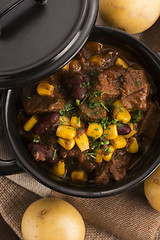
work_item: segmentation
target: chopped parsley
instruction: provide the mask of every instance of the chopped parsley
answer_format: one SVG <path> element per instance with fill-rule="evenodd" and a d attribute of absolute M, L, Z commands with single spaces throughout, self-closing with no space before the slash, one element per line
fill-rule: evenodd
<path fill-rule="evenodd" d="M 122 74 L 119 74 L 115 77 L 119 78 L 121 75 Z"/>
<path fill-rule="evenodd" d="M 120 155 L 118 154 L 113 158 L 116 159 L 120 157 Z"/>
<path fill-rule="evenodd" d="M 76 105 L 79 106 L 80 104 L 80 100 L 76 99 Z"/>
<path fill-rule="evenodd" d="M 57 150 L 55 149 L 52 156 L 52 160 L 55 160 Z"/>
<path fill-rule="evenodd" d="M 76 108 L 70 103 L 69 103 L 65 105 L 64 108 L 59 111 L 60 112 L 60 116 L 61 114 L 62 116 L 67 114 L 69 112 L 73 110 L 74 109 Z"/>
<path fill-rule="evenodd" d="M 138 80 L 136 84 L 138 87 L 141 83 L 140 79 L 139 82 Z"/>
<path fill-rule="evenodd" d="M 80 125 L 80 117 L 78 117 L 77 120 L 77 124 Z"/>
<path fill-rule="evenodd" d="M 131 118 L 131 122 L 134 123 L 138 122 L 140 120 L 141 116 L 141 112 L 142 111 L 138 110 L 134 112 Z"/>
<path fill-rule="evenodd" d="M 34 138 L 33 141 L 35 143 L 39 143 L 40 141 L 40 139 L 38 139 Z"/>

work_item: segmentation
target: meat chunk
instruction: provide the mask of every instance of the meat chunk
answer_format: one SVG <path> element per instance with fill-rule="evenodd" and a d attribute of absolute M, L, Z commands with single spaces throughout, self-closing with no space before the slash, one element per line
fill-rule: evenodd
<path fill-rule="evenodd" d="M 84 154 L 86 153 L 80 151 L 77 147 L 75 147 L 71 150 L 67 150 L 63 149 L 60 150 L 60 155 L 62 158 L 73 157 L 77 159 L 78 159 L 79 162 L 82 166 L 85 171 L 89 172 L 93 171 L 96 167 L 96 163 L 88 156 Z"/>
<path fill-rule="evenodd" d="M 136 70 L 132 68 L 128 68 L 122 75 L 124 81 L 123 86 L 122 90 L 121 88 L 122 95 L 121 100 L 122 100 L 122 104 L 128 109 L 136 109 L 146 111 L 147 109 L 147 98 L 149 94 L 150 88 L 148 83 L 147 82 L 145 74 L 143 70 Z"/>
<path fill-rule="evenodd" d="M 138 134 L 141 135 L 143 134 L 146 137 L 151 140 L 155 137 L 156 132 L 160 123 L 160 111 L 157 106 L 154 102 L 150 102 L 148 106 L 148 109 L 145 115 L 139 130 Z"/>
<path fill-rule="evenodd" d="M 120 151 L 117 151 L 117 153 L 115 157 L 113 157 L 110 168 L 110 172 L 111 172 L 115 180 L 119 180 L 125 176 L 128 168 L 128 163 L 129 165 L 130 158 L 129 154 L 128 154 L 122 150 L 118 150 Z"/>
<path fill-rule="evenodd" d="M 25 111 L 29 114 L 33 114 L 40 113 L 57 111 L 63 108 L 64 106 L 64 101 L 61 95 L 57 92 L 56 88 L 54 88 L 53 95 L 54 96 L 42 96 L 38 95 L 37 90 L 36 92 L 37 85 L 33 84 L 29 86 L 28 86 L 23 89 L 23 103 Z M 54 85 L 55 83 L 54 78 L 53 80 L 49 78 L 44 81 Z"/>
<path fill-rule="evenodd" d="M 100 120 L 101 119 L 105 118 L 107 115 L 107 113 L 105 109 L 100 106 L 98 107 L 91 108 L 88 106 L 86 105 L 88 104 L 83 104 L 79 106 L 79 114 L 81 117 L 82 120 L 83 118 L 86 122 L 86 120 L 92 122 L 96 122 Z"/>
<path fill-rule="evenodd" d="M 109 171 L 109 163 L 105 162 L 102 162 L 96 169 L 95 175 L 96 174 L 95 180 L 95 184 L 106 184 L 110 181 L 111 177 L 111 175 Z"/>
<path fill-rule="evenodd" d="M 99 74 L 98 79 L 94 86 L 92 91 L 94 95 L 94 92 L 99 92 L 103 93 L 100 98 L 105 101 L 109 100 L 113 100 L 117 98 L 120 94 L 120 87 L 121 83 L 119 79 L 124 70 L 121 66 L 113 66 L 109 68 L 105 70 L 104 70 Z"/>

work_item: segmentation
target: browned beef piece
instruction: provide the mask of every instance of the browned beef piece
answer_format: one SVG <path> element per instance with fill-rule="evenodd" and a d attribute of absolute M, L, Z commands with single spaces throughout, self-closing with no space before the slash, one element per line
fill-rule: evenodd
<path fill-rule="evenodd" d="M 56 88 L 54 88 L 53 96 L 42 96 L 38 95 L 37 90 L 36 92 L 37 84 L 33 84 L 29 86 L 28 86 L 23 89 L 23 103 L 25 111 L 29 114 L 33 114 L 46 112 L 50 112 L 57 111 L 63 108 L 64 106 L 64 101 L 61 95 L 57 92 Z M 51 77 L 44 80 L 49 83 L 54 85 L 54 79 L 52 79 Z"/>
<path fill-rule="evenodd" d="M 128 168 L 128 163 L 129 165 L 130 158 L 129 154 L 128 154 L 124 151 L 123 150 L 119 150 L 116 155 L 112 158 L 110 167 L 110 171 L 112 174 L 115 180 L 119 180 L 125 176 Z"/>
<path fill-rule="evenodd" d="M 138 132 L 138 135 L 142 135 L 143 134 L 149 141 L 153 139 L 154 138 L 160 123 L 160 111 L 157 105 L 153 102 L 149 102 L 148 107 L 148 109 L 143 119 L 142 123 Z"/>
<path fill-rule="evenodd" d="M 67 150 L 63 149 L 60 150 L 60 156 L 63 158 L 72 157 L 78 159 L 80 163 L 83 167 L 84 170 L 88 172 L 89 172 L 93 171 L 96 167 L 96 163 L 88 156 L 84 154 L 86 153 L 80 151 L 77 147 L 75 147 L 71 150 Z"/>
<path fill-rule="evenodd" d="M 99 99 L 106 101 L 109 100 L 113 100 L 117 98 L 120 94 L 120 87 L 121 83 L 119 79 L 120 75 L 123 73 L 124 69 L 120 66 L 114 66 L 110 67 L 105 70 L 104 70 L 99 74 L 98 79 L 94 86 L 93 87 L 92 93 L 90 98 L 92 98 L 92 96 L 95 92 L 99 92 L 103 93 L 101 97 L 100 95 Z"/>
<path fill-rule="evenodd" d="M 112 50 L 104 53 L 101 55 L 102 59 L 102 66 L 98 66 L 98 65 L 89 61 L 89 59 L 92 55 L 93 57 L 93 51 L 86 51 L 85 47 L 84 49 L 83 47 L 80 52 L 79 52 L 77 56 L 82 69 L 82 70 L 87 72 L 90 71 L 95 70 L 95 69 L 99 70 L 102 68 L 100 67 L 106 68 L 112 66 L 116 58 L 117 54 L 117 52 Z M 99 53 L 94 51 L 94 55 L 100 54 Z"/>
<path fill-rule="evenodd" d="M 95 179 L 95 183 L 98 184 L 107 184 L 111 179 L 111 175 L 109 171 L 109 163 L 108 163 L 104 161 L 96 168 L 95 175 L 96 175 Z"/>
<path fill-rule="evenodd" d="M 136 70 L 132 68 L 128 68 L 122 75 L 124 80 L 123 87 L 121 90 L 122 91 L 122 95 L 121 99 L 124 106 L 128 109 L 136 109 L 146 111 L 147 109 L 147 98 L 149 94 L 150 88 L 149 84 L 147 82 L 145 74 L 143 70 Z"/>
<path fill-rule="evenodd" d="M 101 119 L 105 118 L 107 115 L 107 113 L 105 109 L 100 106 L 101 107 L 96 107 L 92 109 L 88 106 L 86 105 L 88 104 L 83 104 L 79 106 L 79 116 L 86 121 L 87 119 L 87 121 L 96 122 L 100 120 Z"/>

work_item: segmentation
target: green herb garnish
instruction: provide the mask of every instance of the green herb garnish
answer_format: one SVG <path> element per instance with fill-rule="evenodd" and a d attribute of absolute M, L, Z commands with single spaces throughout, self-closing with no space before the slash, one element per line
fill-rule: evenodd
<path fill-rule="evenodd" d="M 52 160 L 55 160 L 57 150 L 55 149 L 52 156 Z"/>
<path fill-rule="evenodd" d="M 70 103 L 68 104 L 66 104 L 63 109 L 62 109 L 58 112 L 60 112 L 60 116 L 61 114 L 62 116 L 67 114 L 69 112 L 73 110 L 74 109 L 76 108 Z"/>
<path fill-rule="evenodd" d="M 40 139 L 35 139 L 37 138 L 33 139 L 34 144 L 35 143 L 39 143 L 40 141 Z"/>
<path fill-rule="evenodd" d="M 141 112 L 142 111 L 138 110 L 134 112 L 131 118 L 131 122 L 134 123 L 138 122 L 140 120 L 141 116 Z"/>
<path fill-rule="evenodd" d="M 141 83 L 140 79 L 139 82 L 138 80 L 136 84 L 138 87 Z"/>

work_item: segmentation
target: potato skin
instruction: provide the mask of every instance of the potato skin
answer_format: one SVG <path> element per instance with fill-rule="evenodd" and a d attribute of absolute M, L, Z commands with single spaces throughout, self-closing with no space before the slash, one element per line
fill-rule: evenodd
<path fill-rule="evenodd" d="M 149 202 L 152 207 L 158 211 L 160 211 L 160 167 L 158 167 L 156 171 L 144 181 L 144 191 L 145 195 Z"/>
<path fill-rule="evenodd" d="M 80 214 L 72 205 L 65 201 L 57 198 L 43 198 L 33 203 L 28 207 L 23 216 L 21 225 L 21 229 L 24 240 L 63 240 L 61 239 L 70 240 L 84 240 L 85 236 L 85 227 L 84 222 Z"/>
<path fill-rule="evenodd" d="M 160 15 L 160 1 L 158 0 L 136 0 L 132 1 L 128 0 L 100 0 L 100 6 L 99 10 L 102 20 L 111 26 L 127 32 L 128 33 L 133 34 L 142 32 L 146 30 L 153 25 Z"/>

